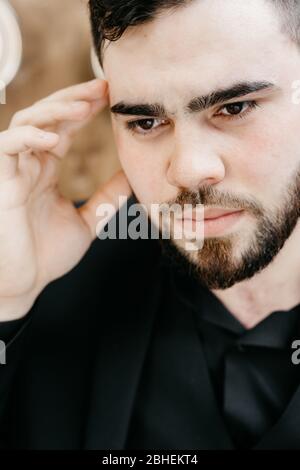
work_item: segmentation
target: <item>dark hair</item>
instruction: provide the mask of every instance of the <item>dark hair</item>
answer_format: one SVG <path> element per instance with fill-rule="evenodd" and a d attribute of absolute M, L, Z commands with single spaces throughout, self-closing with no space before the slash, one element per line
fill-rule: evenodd
<path fill-rule="evenodd" d="M 153 20 L 161 11 L 169 9 L 175 9 L 189 3 L 194 0 L 89 0 L 90 16 L 91 25 L 94 47 L 101 63 L 103 62 L 103 58 L 102 54 L 103 44 L 105 40 L 114 41 L 118 40 L 123 34 L 128 27 L 140 25 Z"/>
<path fill-rule="evenodd" d="M 116 41 L 121 37 L 128 27 L 140 25 L 153 20 L 158 14 L 164 10 L 181 8 L 194 0 L 89 0 L 90 16 L 91 26 L 94 46 L 101 64 L 103 63 L 103 45 L 105 40 L 112 41 Z M 300 42 L 300 0 L 267 0 L 275 6 L 282 22 L 284 32 L 288 34 L 291 39 L 299 44 Z"/>

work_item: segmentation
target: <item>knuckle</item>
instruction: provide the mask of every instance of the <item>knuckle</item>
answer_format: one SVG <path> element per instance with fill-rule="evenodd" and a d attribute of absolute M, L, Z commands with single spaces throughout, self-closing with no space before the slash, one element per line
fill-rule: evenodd
<path fill-rule="evenodd" d="M 39 134 L 41 131 L 41 130 L 29 124 L 19 128 L 20 132 L 24 139 L 27 137 L 34 137 L 38 136 L 38 132 Z"/>
<path fill-rule="evenodd" d="M 1 132 L 0 133 L 0 143 L 4 142 L 5 143 L 7 138 L 13 137 L 14 135 L 14 133 L 9 129 Z"/>
<path fill-rule="evenodd" d="M 29 121 L 30 117 L 30 114 L 32 110 L 33 106 L 31 106 L 24 109 L 17 111 L 12 118 L 11 122 L 10 123 L 10 127 L 15 127 L 20 126 L 25 123 Z"/>
<path fill-rule="evenodd" d="M 29 124 L 25 125 L 20 128 L 22 132 L 27 133 L 35 133 L 37 129 L 32 125 Z"/>
<path fill-rule="evenodd" d="M 18 125 L 19 122 L 21 122 L 24 115 L 24 110 L 20 110 L 15 113 L 11 120 L 10 126 L 14 126 Z"/>

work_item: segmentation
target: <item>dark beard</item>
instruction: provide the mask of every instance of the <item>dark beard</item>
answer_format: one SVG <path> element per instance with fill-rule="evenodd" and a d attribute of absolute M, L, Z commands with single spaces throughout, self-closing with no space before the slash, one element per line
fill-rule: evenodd
<path fill-rule="evenodd" d="M 253 241 L 250 247 L 243 253 L 238 261 L 233 261 L 233 248 L 234 238 L 230 236 L 222 238 L 208 238 L 204 240 L 202 249 L 197 252 L 196 260 L 192 259 L 188 252 L 174 244 L 173 240 L 167 240 L 159 237 L 163 255 L 171 267 L 182 273 L 197 279 L 201 284 L 210 289 L 226 289 L 241 281 L 249 279 L 262 270 L 274 259 L 294 230 L 300 216 L 300 170 L 286 192 L 286 197 L 282 206 L 274 215 L 266 215 L 261 206 L 251 203 L 246 206 L 242 200 L 239 207 L 237 199 L 231 199 L 231 207 L 246 208 L 258 219 L 258 225 L 253 237 Z M 214 200 L 215 191 L 208 187 L 200 190 L 198 196 L 203 204 L 220 205 L 221 199 L 216 202 Z M 175 203 L 193 203 L 196 199 L 195 194 L 184 192 L 176 199 Z"/>

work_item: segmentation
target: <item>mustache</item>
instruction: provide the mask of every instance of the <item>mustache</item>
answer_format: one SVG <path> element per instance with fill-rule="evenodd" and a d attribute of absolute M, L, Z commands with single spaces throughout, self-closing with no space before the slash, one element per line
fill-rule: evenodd
<path fill-rule="evenodd" d="M 220 207 L 225 210 L 230 209 L 244 210 L 257 217 L 263 216 L 265 211 L 261 203 L 251 196 L 247 197 L 237 194 L 221 193 L 211 186 L 203 186 L 196 191 L 182 190 L 178 196 L 175 199 L 167 201 L 165 204 L 172 206 L 174 204 L 179 205 L 182 207 L 186 204 L 192 205 L 193 208 L 200 204 L 211 207 Z"/>

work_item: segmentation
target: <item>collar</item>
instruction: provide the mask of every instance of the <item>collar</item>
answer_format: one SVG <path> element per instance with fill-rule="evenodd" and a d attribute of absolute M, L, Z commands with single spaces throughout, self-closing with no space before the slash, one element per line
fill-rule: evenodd
<path fill-rule="evenodd" d="M 171 283 L 176 294 L 187 305 L 195 311 L 198 320 L 207 322 L 219 328 L 221 328 L 235 335 L 238 344 L 279 349 L 290 349 L 293 339 L 300 339 L 300 303 L 288 311 L 282 310 L 277 310 L 272 312 L 263 320 L 254 327 L 250 329 L 246 329 L 231 313 L 219 299 L 215 295 L 192 276 L 190 276 L 186 273 L 181 273 L 174 269 L 170 269 L 171 275 Z"/>

